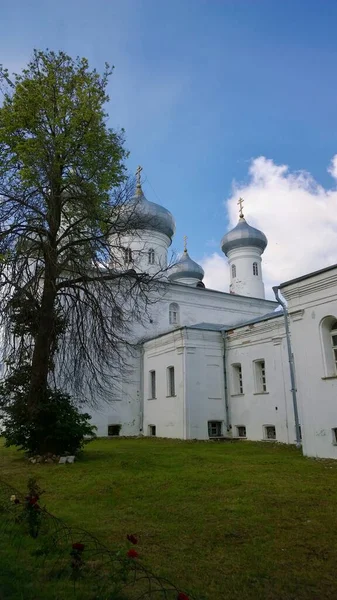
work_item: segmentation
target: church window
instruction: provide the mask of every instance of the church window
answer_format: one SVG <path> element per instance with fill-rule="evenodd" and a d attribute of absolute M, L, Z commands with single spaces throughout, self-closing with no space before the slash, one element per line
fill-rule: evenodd
<path fill-rule="evenodd" d="M 234 263 L 232 266 L 232 277 L 235 278 L 236 276 L 236 266 Z"/>
<path fill-rule="evenodd" d="M 169 322 L 171 325 L 175 325 L 179 324 L 179 305 L 176 303 L 171 303 L 169 306 Z"/>
<path fill-rule="evenodd" d="M 148 429 L 149 436 L 156 436 L 156 426 L 154 425 L 150 425 L 149 424 Z"/>
<path fill-rule="evenodd" d="M 151 399 L 155 399 L 156 397 L 156 372 L 153 370 L 152 369 L 149 373 L 149 398 Z"/>
<path fill-rule="evenodd" d="M 276 440 L 276 427 L 273 425 L 265 425 L 264 428 L 264 438 L 268 440 Z"/>
<path fill-rule="evenodd" d="M 240 426 L 237 426 L 237 436 L 241 438 L 246 438 L 246 426 L 242 425 L 238 425 Z"/>
<path fill-rule="evenodd" d="M 155 262 L 155 253 L 153 248 L 150 248 L 148 252 L 148 264 L 153 265 Z"/>
<path fill-rule="evenodd" d="M 175 367 L 171 366 L 167 368 L 167 384 L 168 394 L 166 395 L 170 396 L 168 397 L 175 396 L 175 373 L 174 368 Z"/>
<path fill-rule="evenodd" d="M 242 369 L 241 364 L 233 364 L 232 367 L 233 391 L 233 395 L 236 395 L 243 394 L 243 386 Z"/>
<path fill-rule="evenodd" d="M 337 322 L 336 322 L 332 331 L 331 332 L 331 340 L 333 355 L 333 359 L 335 367 L 336 375 L 337 373 Z"/>
<path fill-rule="evenodd" d="M 258 276 L 258 264 L 259 263 L 255 262 L 253 264 L 253 274 L 254 276 Z"/>
<path fill-rule="evenodd" d="M 213 437 L 221 437 L 222 435 L 222 422 L 220 421 L 209 421 L 208 424 L 208 434 L 210 438 Z"/>
<path fill-rule="evenodd" d="M 254 361 L 255 373 L 255 392 L 258 393 L 264 393 L 267 391 L 266 382 L 265 361 L 261 359 L 262 360 L 258 360 Z"/>
<path fill-rule="evenodd" d="M 321 340 L 322 344 L 324 368 L 326 377 L 337 377 L 337 319 L 333 316 L 327 316 L 322 320 L 321 325 Z"/>
<path fill-rule="evenodd" d="M 333 428 L 332 431 L 332 441 L 333 445 L 337 445 L 337 428 Z"/>
<path fill-rule="evenodd" d="M 108 425 L 108 436 L 119 436 L 121 428 L 121 425 L 119 424 L 111 424 L 113 425 Z"/>
<path fill-rule="evenodd" d="M 130 264 L 132 261 L 132 252 L 131 248 L 127 247 L 129 248 L 124 248 L 124 263 L 126 264 Z"/>

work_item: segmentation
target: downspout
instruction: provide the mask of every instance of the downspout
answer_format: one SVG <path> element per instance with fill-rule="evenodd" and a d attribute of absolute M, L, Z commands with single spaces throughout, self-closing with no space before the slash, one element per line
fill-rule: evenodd
<path fill-rule="evenodd" d="M 302 446 L 300 431 L 299 417 L 298 413 L 297 396 L 297 392 L 295 378 L 294 361 L 294 357 L 292 351 L 290 336 L 289 323 L 289 317 L 287 307 L 284 301 L 282 301 L 279 295 L 279 287 L 274 285 L 273 290 L 274 294 L 277 301 L 283 309 L 284 313 L 284 318 L 286 334 L 287 345 L 288 355 L 290 374 L 291 385 L 291 389 L 293 404 L 294 415 L 296 435 L 296 447 L 299 448 Z"/>
<path fill-rule="evenodd" d="M 226 365 L 226 333 L 222 331 L 223 347 L 223 365 L 224 387 L 224 393 L 225 407 L 226 423 L 227 433 L 230 433 L 232 429 L 232 426 L 230 422 L 230 418 L 228 398 L 227 372 Z"/>
<path fill-rule="evenodd" d="M 139 398 L 140 404 L 140 418 L 139 429 L 140 429 L 139 433 L 144 436 L 144 349 L 143 345 L 141 345 L 140 354 L 140 400 Z"/>

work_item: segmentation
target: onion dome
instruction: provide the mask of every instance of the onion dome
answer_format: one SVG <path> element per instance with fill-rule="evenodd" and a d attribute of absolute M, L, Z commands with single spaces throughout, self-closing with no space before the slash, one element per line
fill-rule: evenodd
<path fill-rule="evenodd" d="M 232 250 L 237 248 L 252 247 L 260 248 L 262 254 L 268 244 L 268 240 L 263 232 L 249 225 L 245 219 L 242 210 L 242 203 L 244 201 L 240 198 L 239 202 L 240 206 L 240 212 L 238 224 L 222 238 L 221 245 L 222 251 L 227 255 Z"/>
<path fill-rule="evenodd" d="M 185 246 L 183 254 L 179 260 L 170 270 L 168 277 L 170 281 L 174 281 L 190 279 L 195 281 L 190 283 L 201 282 L 204 276 L 204 271 L 200 265 L 191 259 L 187 251 L 186 242 L 187 239 L 185 235 Z"/>
<path fill-rule="evenodd" d="M 166 235 L 171 241 L 175 231 L 175 222 L 173 216 L 167 209 L 160 205 L 149 201 L 145 197 L 141 187 L 140 178 L 141 167 L 138 167 L 137 172 L 137 179 L 136 192 L 128 206 L 127 212 L 128 218 L 132 221 L 132 226 L 136 229 L 144 229 L 156 231 Z"/>

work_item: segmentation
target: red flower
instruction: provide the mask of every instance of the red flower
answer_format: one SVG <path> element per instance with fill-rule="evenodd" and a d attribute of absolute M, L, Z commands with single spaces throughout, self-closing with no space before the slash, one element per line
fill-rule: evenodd
<path fill-rule="evenodd" d="M 179 592 L 177 598 L 177 600 L 190 600 L 188 596 L 184 593 L 183 592 Z"/>
<path fill-rule="evenodd" d="M 136 545 L 138 543 L 138 539 L 133 534 L 129 534 L 128 536 L 127 534 L 127 540 L 133 544 Z"/>
<path fill-rule="evenodd" d="M 29 504 L 31 505 L 35 505 L 37 502 L 39 498 L 38 496 L 32 496 L 30 497 L 31 496 L 27 497 L 29 500 Z"/>
<path fill-rule="evenodd" d="M 127 556 L 130 558 L 137 558 L 139 555 L 137 551 L 133 549 L 131 549 L 127 552 Z"/>
<path fill-rule="evenodd" d="M 78 550 L 76 551 L 81 552 L 83 551 L 85 546 L 83 545 L 85 544 L 80 543 L 76 543 L 72 544 L 72 546 L 73 551 L 74 550 Z"/>

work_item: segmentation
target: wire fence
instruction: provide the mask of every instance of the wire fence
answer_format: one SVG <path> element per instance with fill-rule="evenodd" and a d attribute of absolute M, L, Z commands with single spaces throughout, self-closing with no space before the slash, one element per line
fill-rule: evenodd
<path fill-rule="evenodd" d="M 29 492 L 25 495 L 0 479 L 0 529 L 1 539 L 11 546 L 11 550 L 15 549 L 17 564 L 30 565 L 30 576 L 33 575 L 35 589 L 39 589 L 39 594 L 36 598 L 54 598 L 90 600 L 122 600 L 126 599 L 137 600 L 196 600 L 163 577 L 156 576 L 138 559 L 137 542 L 135 536 L 130 536 L 130 550 L 117 551 L 110 549 L 93 535 L 84 529 L 70 526 L 40 506 L 39 490 L 31 479 Z M 22 598 L 27 598 L 23 593 Z"/>

